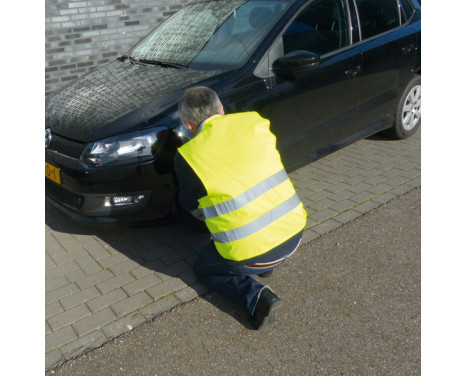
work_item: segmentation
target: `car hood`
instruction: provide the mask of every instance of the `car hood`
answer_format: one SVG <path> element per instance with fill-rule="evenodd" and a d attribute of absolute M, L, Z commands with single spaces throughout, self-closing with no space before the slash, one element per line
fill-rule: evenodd
<path fill-rule="evenodd" d="M 178 102 L 183 90 L 187 87 L 218 75 L 220 71 L 196 71 L 188 69 L 180 69 L 150 65 L 133 64 L 128 61 L 123 61 L 116 60 L 101 67 L 69 84 L 46 98 L 46 107 L 45 112 L 46 128 L 51 128 L 53 132 L 70 139 L 78 141 L 87 142 L 129 130 L 147 121 Z"/>

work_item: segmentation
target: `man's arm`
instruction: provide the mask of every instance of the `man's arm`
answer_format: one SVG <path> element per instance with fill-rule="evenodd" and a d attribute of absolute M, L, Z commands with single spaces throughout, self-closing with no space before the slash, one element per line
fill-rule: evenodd
<path fill-rule="evenodd" d="M 179 191 L 178 192 L 178 200 L 183 209 L 189 212 L 191 212 L 198 209 L 198 199 L 207 195 L 206 189 L 199 178 L 180 153 L 177 152 L 174 159 L 175 170 L 178 182 Z"/>

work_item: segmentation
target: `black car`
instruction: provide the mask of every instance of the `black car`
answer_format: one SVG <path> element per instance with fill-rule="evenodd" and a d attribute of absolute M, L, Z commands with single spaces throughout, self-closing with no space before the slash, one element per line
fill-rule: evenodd
<path fill-rule="evenodd" d="M 188 87 L 198 85 L 209 86 L 218 93 L 226 112 L 255 111 L 270 120 L 284 164 L 289 171 L 376 132 L 385 131 L 398 138 L 409 137 L 420 125 L 421 61 L 420 57 L 421 11 L 419 2 L 412 0 L 220 0 L 191 3 L 155 29 L 126 54 L 69 84 L 46 98 L 45 140 L 46 178 L 46 198 L 77 221 L 92 223 L 129 223 L 167 220 L 176 215 L 176 182 L 173 169 L 173 158 L 177 148 L 188 139 L 189 132 L 181 125 L 177 110 L 178 101 Z"/>

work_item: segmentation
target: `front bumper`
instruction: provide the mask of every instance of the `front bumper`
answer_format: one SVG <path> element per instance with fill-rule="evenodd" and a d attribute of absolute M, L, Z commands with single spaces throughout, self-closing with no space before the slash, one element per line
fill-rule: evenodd
<path fill-rule="evenodd" d="M 89 224 L 130 224 L 167 222 L 173 220 L 173 211 L 176 188 L 170 164 L 160 160 L 140 165 L 108 168 L 91 168 L 80 160 L 55 151 L 46 149 L 46 161 L 60 170 L 61 185 L 45 177 L 45 191 L 47 200 L 60 210 L 77 222 Z M 127 203 L 114 202 L 116 197 L 127 198 L 130 196 L 135 199 Z"/>

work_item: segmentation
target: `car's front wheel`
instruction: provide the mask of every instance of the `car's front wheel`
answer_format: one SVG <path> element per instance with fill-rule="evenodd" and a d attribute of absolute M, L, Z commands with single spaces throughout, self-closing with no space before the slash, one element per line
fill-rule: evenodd
<path fill-rule="evenodd" d="M 410 137 L 421 125 L 421 78 L 418 74 L 409 82 L 400 99 L 396 110 L 394 126 L 386 131 L 385 134 L 391 137 L 402 139 Z"/>

